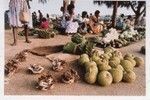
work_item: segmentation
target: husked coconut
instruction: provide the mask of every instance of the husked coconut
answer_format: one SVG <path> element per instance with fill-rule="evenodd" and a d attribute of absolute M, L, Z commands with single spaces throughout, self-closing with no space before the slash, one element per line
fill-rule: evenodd
<path fill-rule="evenodd" d="M 100 86 L 107 86 L 111 84 L 113 80 L 113 78 L 111 74 L 107 71 L 101 71 L 98 75 L 97 79 L 98 77 L 98 82 Z"/>
<path fill-rule="evenodd" d="M 79 59 L 78 61 L 81 66 L 83 66 L 85 63 L 90 61 L 89 58 L 90 57 L 86 54 L 82 54 Z"/>
<path fill-rule="evenodd" d="M 134 81 L 135 81 L 136 77 L 136 75 L 133 71 L 129 70 L 129 71 L 124 72 L 123 77 L 123 81 L 126 82 L 130 83 Z"/>
<path fill-rule="evenodd" d="M 136 66 L 134 67 L 139 67 L 143 65 L 144 64 L 144 60 L 140 57 L 135 57 L 134 59 L 136 62 Z"/>
<path fill-rule="evenodd" d="M 97 74 L 94 72 L 87 72 L 84 77 L 85 81 L 90 84 L 94 84 L 95 83 L 97 78 Z"/>
<path fill-rule="evenodd" d="M 110 70 L 109 71 L 111 74 L 113 78 L 113 83 L 117 83 L 121 81 L 123 77 L 123 70 L 122 70 L 118 68 L 113 68 Z"/>
<path fill-rule="evenodd" d="M 115 67 L 117 67 L 120 63 L 120 58 L 118 57 L 112 57 L 109 62 L 109 65 L 114 68 Z"/>
<path fill-rule="evenodd" d="M 132 63 L 128 60 L 122 60 L 121 63 L 122 68 L 123 67 L 125 71 L 133 70 L 134 67 Z"/>

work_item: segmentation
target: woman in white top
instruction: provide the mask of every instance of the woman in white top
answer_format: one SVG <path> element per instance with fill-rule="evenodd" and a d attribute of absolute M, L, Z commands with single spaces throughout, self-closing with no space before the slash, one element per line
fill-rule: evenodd
<path fill-rule="evenodd" d="M 29 43 L 32 41 L 29 41 L 28 36 L 28 23 L 21 23 L 19 19 L 19 15 L 20 11 L 25 10 L 27 12 L 29 12 L 29 10 L 26 0 L 10 0 L 9 4 L 10 18 L 10 24 L 12 27 L 13 31 L 14 43 L 11 45 L 16 45 L 17 43 L 17 38 L 16 40 L 17 35 L 16 37 L 17 32 L 17 28 L 22 26 L 22 24 L 24 24 L 25 36 L 26 42 Z"/>

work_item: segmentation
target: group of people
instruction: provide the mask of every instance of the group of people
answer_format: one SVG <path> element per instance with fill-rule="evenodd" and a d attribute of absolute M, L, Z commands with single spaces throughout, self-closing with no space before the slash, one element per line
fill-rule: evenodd
<path fill-rule="evenodd" d="M 82 14 L 82 18 L 79 20 L 78 21 L 75 17 L 75 11 L 74 13 L 75 5 L 75 0 L 63 0 L 63 5 L 60 10 L 61 10 L 63 15 L 61 20 L 60 25 L 62 32 L 67 33 L 75 33 L 79 31 L 83 33 L 87 33 L 88 32 L 98 34 L 96 33 L 101 33 L 99 32 L 103 30 L 102 29 L 103 25 L 99 22 L 100 12 L 99 10 L 96 10 L 93 16 L 91 13 L 89 17 L 88 14 L 85 10 Z M 28 38 L 29 21 L 21 21 L 20 18 L 20 12 L 23 12 L 21 17 L 28 19 L 28 17 L 31 17 L 30 12 L 30 7 L 27 1 L 28 0 L 10 0 L 9 4 L 10 18 L 10 25 L 12 26 L 14 41 L 12 45 L 16 45 L 17 43 L 17 28 L 20 27 L 24 26 L 25 35 L 25 39 L 26 43 L 31 43 L 31 42 Z M 38 16 L 35 11 L 34 13 L 33 11 L 31 20 L 32 18 L 33 27 L 41 28 L 42 29 L 46 29 L 46 30 L 53 27 L 53 25 L 51 21 L 50 16 L 47 14 L 45 18 L 40 10 L 38 10 Z"/>
<path fill-rule="evenodd" d="M 64 0 L 63 7 L 61 7 L 61 11 L 63 12 L 63 15 L 61 23 L 62 32 L 69 33 L 75 33 L 79 31 L 81 33 L 90 33 L 88 32 L 92 33 L 97 34 L 101 32 L 103 30 L 104 26 L 103 22 L 101 22 L 99 21 L 100 17 L 100 12 L 101 11 L 97 10 L 95 12 L 93 16 L 91 13 L 89 17 L 88 14 L 86 11 L 84 11 L 82 13 L 81 19 L 77 19 L 76 20 L 74 11 L 75 7 L 75 0 L 71 0 L 69 5 L 69 0 Z"/>
<path fill-rule="evenodd" d="M 138 25 L 135 26 L 135 18 L 133 16 L 129 15 L 126 17 L 125 18 L 124 14 L 121 14 L 117 21 L 116 27 L 119 29 L 123 30 L 136 27 L 137 26 L 145 26 L 146 25 L 145 18 L 145 14 L 142 16 L 138 24 Z"/>
<path fill-rule="evenodd" d="M 89 33 L 98 34 L 106 28 L 106 26 L 100 17 L 100 11 L 98 10 L 95 11 L 94 14 L 90 13 L 89 15 L 87 11 L 83 11 L 81 15 L 82 16 L 78 15 L 78 17 L 75 17 L 75 11 L 74 13 L 75 7 L 75 1 L 77 0 L 63 0 L 63 5 L 60 10 L 61 10 L 62 14 L 61 20 L 59 24 L 60 24 L 59 28 L 62 34 L 63 33 L 68 33 L 66 34 L 74 33 L 78 33 L 76 32 L 83 33 Z M 10 25 L 12 26 L 14 41 L 15 42 L 11 45 L 16 45 L 17 43 L 17 28 L 21 26 L 19 25 L 23 25 L 24 26 L 25 36 L 26 43 L 30 43 L 32 42 L 28 39 L 28 35 L 29 21 L 21 21 L 20 18 L 20 12 L 23 12 L 21 17 L 23 17 L 27 19 L 30 15 L 30 10 L 29 1 L 27 0 L 10 0 L 9 4 L 10 20 Z M 33 11 L 32 16 L 33 27 L 36 28 L 36 27 L 42 29 L 46 30 L 54 28 L 53 27 L 53 23 L 48 13 L 45 18 L 40 10 L 38 10 L 38 16 L 35 11 L 34 13 Z M 126 19 L 123 13 L 121 15 L 117 21 L 117 25 L 116 23 L 117 28 L 122 30 L 129 27 L 134 27 L 134 17 L 129 15 Z M 140 23 L 146 24 L 145 23 L 145 21 L 144 16 L 143 18 Z M 26 14 L 27 13 L 29 14 Z"/>
<path fill-rule="evenodd" d="M 45 18 L 40 10 L 38 10 L 39 15 L 37 16 L 36 12 L 33 12 L 32 15 L 33 27 L 36 28 L 47 29 L 52 28 L 51 20 L 49 14 L 48 15 L 47 13 Z"/>

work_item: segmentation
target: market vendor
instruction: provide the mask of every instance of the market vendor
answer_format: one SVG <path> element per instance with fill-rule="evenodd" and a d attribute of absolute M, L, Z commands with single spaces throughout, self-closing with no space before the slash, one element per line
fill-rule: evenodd
<path fill-rule="evenodd" d="M 10 0 L 9 4 L 10 18 L 10 25 L 12 26 L 13 34 L 14 41 L 12 45 L 16 45 L 17 43 L 17 31 L 18 27 L 22 27 L 22 23 L 23 24 L 25 32 L 25 42 L 27 43 L 31 43 L 31 41 L 29 41 L 28 36 L 28 28 L 30 13 L 29 8 L 27 4 L 26 0 Z M 21 18 L 21 15 L 23 12 L 26 13 L 26 16 L 22 16 Z M 23 20 L 19 20 L 22 18 L 24 17 L 24 22 Z"/>
<path fill-rule="evenodd" d="M 98 34 L 103 30 L 103 22 L 102 24 L 99 20 L 100 15 L 100 11 L 98 10 L 96 10 L 94 14 L 94 16 L 91 16 L 89 22 L 90 27 L 91 31 L 91 33 Z"/>
<path fill-rule="evenodd" d="M 89 19 L 88 14 L 85 10 L 84 12 L 83 10 L 81 18 L 80 23 L 79 33 L 84 33 L 84 34 L 88 33 L 89 27 Z"/>
<path fill-rule="evenodd" d="M 129 28 L 134 27 L 134 24 L 135 20 L 134 19 L 130 14 L 125 21 L 126 25 L 126 28 Z"/>
<path fill-rule="evenodd" d="M 48 30 L 49 28 L 49 21 L 44 17 L 43 16 L 40 26 L 41 30 L 42 29 Z"/>

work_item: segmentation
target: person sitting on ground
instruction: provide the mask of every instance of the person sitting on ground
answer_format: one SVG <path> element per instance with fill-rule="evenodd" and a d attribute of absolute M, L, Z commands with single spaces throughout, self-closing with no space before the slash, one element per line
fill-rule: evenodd
<path fill-rule="evenodd" d="M 127 28 L 135 27 L 134 26 L 134 20 L 130 14 L 125 21 L 126 27 Z"/>
<path fill-rule="evenodd" d="M 82 14 L 82 19 L 80 21 L 79 33 L 84 33 L 84 34 L 88 33 L 88 30 L 89 26 L 88 28 L 89 20 L 88 15 L 86 11 L 83 11 Z"/>
<path fill-rule="evenodd" d="M 117 21 L 116 27 L 121 30 L 124 28 L 124 14 L 121 14 L 118 20 Z"/>
<path fill-rule="evenodd" d="M 101 23 L 99 22 L 100 12 L 99 10 L 96 10 L 93 17 L 92 15 L 89 21 L 90 29 L 90 33 L 99 34 L 103 29 L 103 23 Z"/>
<path fill-rule="evenodd" d="M 66 19 L 67 23 L 66 21 L 66 26 L 65 33 L 67 33 L 67 35 L 77 33 L 79 26 L 78 22 L 76 22 L 78 21 L 73 19 L 72 21 L 70 17 L 69 17 Z"/>
<path fill-rule="evenodd" d="M 42 22 L 41 23 L 40 28 L 45 30 L 49 29 L 49 23 L 47 19 L 46 18 L 42 18 Z"/>

